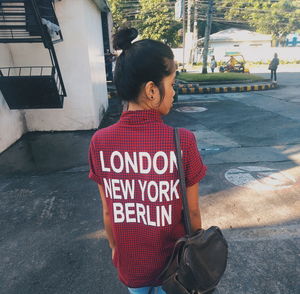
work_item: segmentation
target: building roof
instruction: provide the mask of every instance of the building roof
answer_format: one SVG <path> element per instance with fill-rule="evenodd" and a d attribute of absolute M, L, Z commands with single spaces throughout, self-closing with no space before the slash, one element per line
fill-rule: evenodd
<path fill-rule="evenodd" d="M 263 34 L 247 30 L 244 30 L 235 28 L 231 28 L 229 29 L 223 30 L 216 33 L 210 35 L 210 42 L 214 43 L 217 42 L 228 42 L 247 41 L 269 41 L 273 40 L 271 35 Z M 205 38 L 200 39 L 201 40 Z"/>

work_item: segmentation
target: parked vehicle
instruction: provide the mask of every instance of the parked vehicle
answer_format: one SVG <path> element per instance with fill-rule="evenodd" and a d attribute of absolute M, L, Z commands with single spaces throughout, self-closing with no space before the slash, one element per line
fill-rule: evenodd
<path fill-rule="evenodd" d="M 224 58 L 224 60 L 222 61 L 220 66 L 219 69 L 220 72 L 234 72 L 245 73 L 249 73 L 249 69 L 246 66 L 246 62 L 242 54 L 238 52 L 226 52 Z"/>

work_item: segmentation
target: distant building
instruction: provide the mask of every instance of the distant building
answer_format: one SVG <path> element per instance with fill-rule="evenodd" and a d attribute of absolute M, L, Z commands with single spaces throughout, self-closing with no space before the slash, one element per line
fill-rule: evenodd
<path fill-rule="evenodd" d="M 300 46 L 300 39 L 299 34 L 291 34 L 287 36 L 287 40 L 285 40 L 283 46 L 277 47 L 272 45 L 272 36 L 251 31 L 234 28 L 230 28 L 210 35 L 208 55 L 211 56 L 214 55 L 217 61 L 225 60 L 224 56 L 226 52 L 238 52 L 243 55 L 246 61 L 257 62 L 263 62 L 268 64 L 276 52 L 279 56 L 280 60 L 290 61 L 291 62 L 300 60 L 300 51 L 298 46 Z M 203 52 L 204 38 L 202 38 L 197 41 L 196 48 L 194 47 L 191 55 L 189 49 L 194 46 L 189 39 L 186 40 L 185 57 L 185 63 L 188 63 L 190 59 L 194 63 L 202 62 L 203 58 Z M 183 60 L 183 48 L 172 48 L 173 52 L 175 56 L 175 60 L 180 64 Z M 210 61 L 210 57 L 209 57 L 208 61 Z"/>
<path fill-rule="evenodd" d="M 94 129 L 98 127 L 108 106 L 108 100 L 104 57 L 104 53 L 107 49 L 111 49 L 111 41 L 112 19 L 110 10 L 105 0 L 28 0 L 1 0 L 0 7 L 1 16 L 0 21 L 0 153 L 21 137 L 24 133 L 32 131 L 57 131 Z"/>
<path fill-rule="evenodd" d="M 216 33 L 210 35 L 210 40 L 209 44 L 210 48 L 209 52 L 219 58 L 224 55 L 228 51 L 238 51 L 242 53 L 245 53 L 255 48 L 259 48 L 264 50 L 271 47 L 272 35 L 261 34 L 256 32 L 234 28 L 229 29 L 223 30 Z M 198 47 L 202 48 L 203 44 L 204 38 L 198 39 Z"/>
<path fill-rule="evenodd" d="M 237 50 L 238 48 L 257 47 L 270 47 L 271 45 L 272 36 L 251 31 L 234 28 L 230 28 L 210 35 L 210 43 L 211 47 L 216 48 L 222 47 L 230 50 L 234 48 Z"/>

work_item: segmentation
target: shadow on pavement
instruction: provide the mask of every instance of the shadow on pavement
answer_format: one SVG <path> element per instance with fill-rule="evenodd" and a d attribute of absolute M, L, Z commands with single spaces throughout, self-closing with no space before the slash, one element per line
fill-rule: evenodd
<path fill-rule="evenodd" d="M 124 294 L 128 291 L 117 279 L 116 272 L 111 262 L 111 253 L 103 233 L 102 211 L 97 186 L 87 178 L 88 172 L 87 158 L 89 142 L 94 131 L 79 131 L 81 132 L 28 133 L 0 156 L 0 221 L 1 225 L 0 244 L 0 294 L 30 294 L 34 293 L 53 294 L 85 294 L 108 293 Z M 225 179 L 224 174 L 228 169 L 238 167 L 245 164 L 239 161 L 223 163 L 216 156 L 226 150 L 203 153 L 204 160 L 210 160 L 209 168 L 207 176 L 200 185 L 201 196 L 200 201 L 204 226 L 219 225 L 228 239 L 230 252 L 228 268 L 219 288 L 219 294 L 249 294 L 276 293 L 293 294 L 300 293 L 300 250 L 299 213 L 300 209 L 299 194 L 299 164 L 292 157 L 299 155 L 299 149 L 295 146 L 277 150 L 283 157 L 281 161 L 269 163 L 272 168 L 288 172 L 298 180 L 289 189 L 266 191 L 234 186 Z M 220 132 L 245 145 L 261 134 L 254 130 L 243 136 L 243 130 L 250 127 L 250 123 L 242 117 L 255 111 L 248 108 L 234 119 L 232 112 L 240 109 L 238 104 L 224 103 L 223 108 L 218 105 L 212 106 L 212 114 L 182 114 L 179 120 L 179 113 L 174 111 L 165 119 L 167 123 L 195 130 L 205 127 L 211 131 Z M 111 100 L 109 109 L 100 127 L 110 125 L 118 119 L 122 106 L 117 100 Z M 281 118 L 277 119 L 269 113 L 257 112 L 257 120 L 267 117 L 266 124 L 283 124 L 290 130 L 294 129 L 298 132 L 299 126 Z M 265 139 L 268 144 L 281 142 L 283 129 L 279 129 Z M 252 163 L 248 161 L 245 165 L 266 165 L 266 161 Z M 219 122 L 212 120 L 218 114 Z M 296 134 L 288 136 L 291 141 Z M 238 132 L 242 135 L 237 139 Z M 224 123 L 220 124 L 223 116 Z M 237 126 L 236 120 L 241 121 Z"/>

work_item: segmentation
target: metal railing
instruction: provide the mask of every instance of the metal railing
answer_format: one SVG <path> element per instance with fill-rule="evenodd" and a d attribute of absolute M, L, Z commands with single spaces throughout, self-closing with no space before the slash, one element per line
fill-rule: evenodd
<path fill-rule="evenodd" d="M 0 70 L 0 78 L 3 77 L 39 77 L 41 76 L 46 77 L 50 77 L 54 78 L 59 95 L 64 96 L 66 96 L 65 89 L 64 91 L 64 86 L 61 82 L 58 72 L 54 66 L 24 66 L 22 67 L 1 67 Z"/>
<path fill-rule="evenodd" d="M 17 76 L 36 76 L 51 75 L 52 70 L 53 66 L 25 66 L 21 67 L 1 67 L 0 69 L 2 73 L 2 76 L 6 76 L 7 77 L 12 76 L 16 77 Z M 47 73 L 46 71 L 47 69 Z"/>

